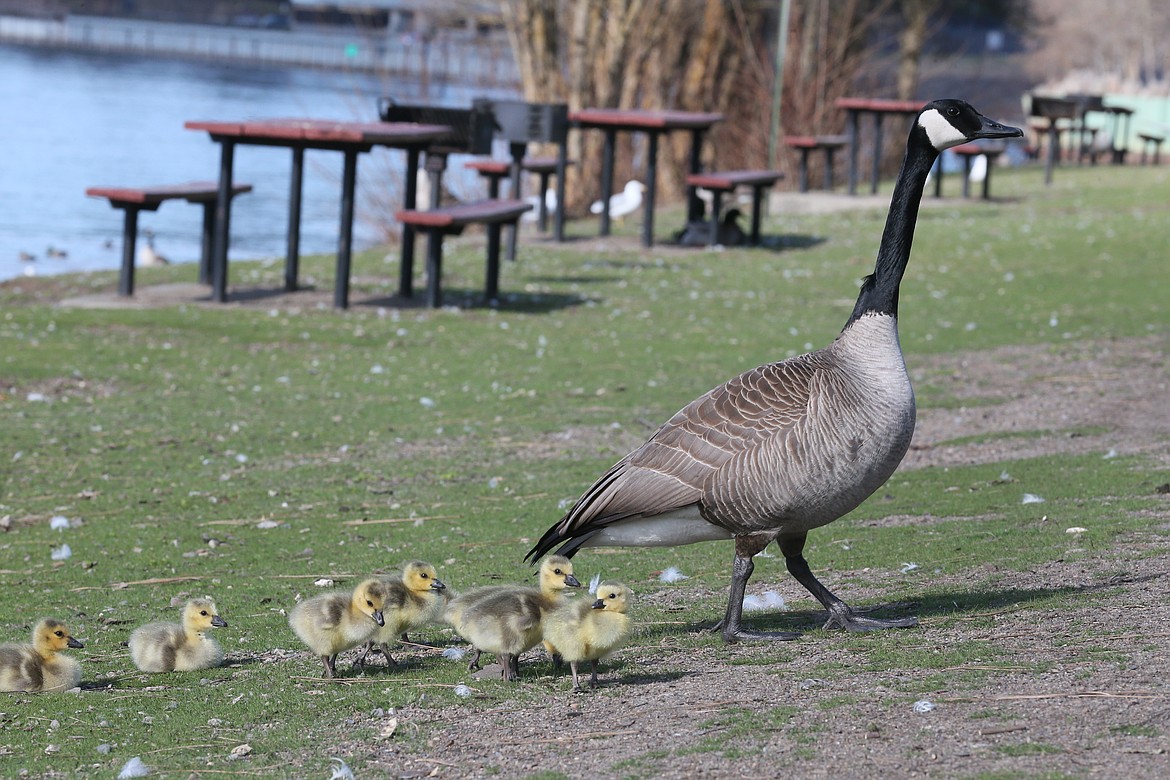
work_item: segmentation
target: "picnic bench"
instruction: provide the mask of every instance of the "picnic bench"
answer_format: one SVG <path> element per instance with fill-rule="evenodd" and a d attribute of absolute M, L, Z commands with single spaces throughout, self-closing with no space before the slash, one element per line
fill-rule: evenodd
<path fill-rule="evenodd" d="M 986 146 L 975 143 L 968 143 L 952 147 L 949 151 L 960 158 L 963 163 L 962 186 L 962 197 L 967 198 L 970 194 L 970 181 L 973 168 L 976 159 L 981 156 L 986 157 L 986 170 L 982 182 L 981 199 L 989 199 L 991 174 L 997 159 L 1005 150 L 1005 146 Z M 942 197 L 942 182 L 944 177 L 941 155 L 935 173 L 935 197 Z"/>
<path fill-rule="evenodd" d="M 119 280 L 119 295 L 126 297 L 133 296 L 138 216 L 139 211 L 155 211 L 167 200 L 182 200 L 203 205 L 201 252 L 199 271 L 199 283 L 209 284 L 211 279 L 212 247 L 215 230 L 215 215 L 220 185 L 215 181 L 195 181 L 178 184 L 135 187 L 94 186 L 86 189 L 86 196 L 106 198 L 112 207 L 124 211 L 122 263 Z M 230 191 L 232 197 L 252 191 L 252 184 L 234 183 Z"/>
<path fill-rule="evenodd" d="M 427 265 L 427 303 L 434 308 L 442 307 L 441 269 L 442 263 L 442 242 L 444 236 L 461 234 L 468 225 L 481 224 L 486 226 L 488 238 L 485 283 L 485 296 L 490 304 L 498 299 L 499 283 L 501 227 L 505 225 L 515 226 L 521 215 L 532 209 L 532 205 L 522 200 L 508 199 L 490 199 L 481 201 L 459 204 L 427 210 L 410 209 L 397 211 L 396 218 L 403 224 L 428 233 Z"/>
<path fill-rule="evenodd" d="M 752 188 L 752 208 L 750 244 L 754 246 L 759 244 L 763 191 L 772 186 L 784 176 L 783 172 L 771 170 L 736 170 L 717 172 L 691 173 L 686 176 L 686 184 L 690 187 L 701 187 L 712 192 L 712 208 L 709 218 L 711 222 L 710 240 L 711 246 L 718 242 L 718 231 L 722 194 L 734 192 L 738 187 L 747 186 Z"/>
<path fill-rule="evenodd" d="M 818 135 L 816 136 L 785 136 L 784 141 L 785 145 L 798 150 L 800 154 L 799 175 L 799 191 L 803 193 L 809 191 L 809 157 L 815 151 L 824 152 L 823 190 L 832 191 L 833 183 L 833 160 L 835 153 L 849 143 L 849 137 L 845 135 Z"/>

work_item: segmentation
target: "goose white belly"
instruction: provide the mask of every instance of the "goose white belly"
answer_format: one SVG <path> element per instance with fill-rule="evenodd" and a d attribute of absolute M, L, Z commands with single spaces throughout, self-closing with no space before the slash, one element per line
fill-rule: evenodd
<path fill-rule="evenodd" d="M 697 505 L 691 505 L 678 510 L 651 516 L 634 518 L 618 522 L 601 529 L 582 546 L 632 546 L 645 547 L 676 546 L 705 541 L 719 541 L 733 538 L 729 531 L 704 519 L 701 515 Z"/>

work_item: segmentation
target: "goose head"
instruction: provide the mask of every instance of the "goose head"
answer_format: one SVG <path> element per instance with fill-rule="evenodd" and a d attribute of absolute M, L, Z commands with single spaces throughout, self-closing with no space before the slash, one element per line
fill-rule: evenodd
<path fill-rule="evenodd" d="M 539 572 L 541 590 L 545 592 L 559 591 L 569 587 L 580 587 L 580 583 L 573 574 L 573 565 L 570 559 L 564 556 L 554 555 L 548 557 L 542 562 Z"/>
<path fill-rule="evenodd" d="M 982 139 L 998 139 L 1022 137 L 1023 131 L 1019 128 L 1003 125 L 981 114 L 966 102 L 958 99 L 940 99 L 927 104 L 918 115 L 915 125 L 925 136 L 928 143 L 938 152 L 965 143 Z"/>
<path fill-rule="evenodd" d="M 632 595 L 632 591 L 622 583 L 614 582 L 603 582 L 597 587 L 596 598 L 592 605 L 592 609 L 603 610 L 608 612 L 623 613 L 627 611 Z"/>
<path fill-rule="evenodd" d="M 383 607 L 388 594 L 386 587 L 379 579 L 371 578 L 360 583 L 354 591 L 351 598 L 351 603 L 354 609 L 370 618 L 379 626 L 384 626 L 385 622 L 383 614 Z"/>
<path fill-rule="evenodd" d="M 409 590 L 417 592 L 423 592 L 432 590 L 439 591 L 444 590 L 446 586 L 442 581 L 438 579 L 436 571 L 432 565 L 421 561 L 413 561 L 404 566 L 403 581 Z"/>
<path fill-rule="evenodd" d="M 43 658 L 49 658 L 56 653 L 69 648 L 84 648 L 83 643 L 73 637 L 64 623 L 55 619 L 47 618 L 40 621 L 36 626 L 33 633 L 33 644 L 38 654 Z"/>
<path fill-rule="evenodd" d="M 184 607 L 183 616 L 183 623 L 186 629 L 198 633 L 202 633 L 213 627 L 227 627 L 227 622 L 219 616 L 214 602 L 208 598 L 196 598 L 188 601 Z"/>

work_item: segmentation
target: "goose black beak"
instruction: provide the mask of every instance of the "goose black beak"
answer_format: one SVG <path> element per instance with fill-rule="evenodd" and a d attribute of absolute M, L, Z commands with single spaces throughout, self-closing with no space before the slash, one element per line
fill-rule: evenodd
<path fill-rule="evenodd" d="M 382 610 L 377 610 L 371 616 L 375 623 L 379 626 L 385 626 L 384 618 Z"/>
<path fill-rule="evenodd" d="M 211 625 L 215 627 L 227 627 L 228 623 L 223 619 L 217 615 L 212 617 Z"/>
<path fill-rule="evenodd" d="M 605 609 L 605 600 L 598 598 L 592 605 L 592 609 Z"/>
<path fill-rule="evenodd" d="M 567 574 L 564 579 L 566 586 L 573 587 L 581 587 L 580 582 L 571 574 Z"/>
<path fill-rule="evenodd" d="M 973 138 L 978 139 L 998 139 L 1022 137 L 1023 133 L 1022 129 L 1015 127 L 1001 124 L 981 115 L 982 124 L 979 130 L 974 134 Z"/>
<path fill-rule="evenodd" d="M 430 588 L 433 590 L 443 590 L 446 588 L 445 584 L 441 581 L 437 579 L 433 579 Z"/>
<path fill-rule="evenodd" d="M 84 648 L 84 644 L 80 641 L 75 638 L 71 637 L 67 640 L 67 647 L 77 649 Z"/>

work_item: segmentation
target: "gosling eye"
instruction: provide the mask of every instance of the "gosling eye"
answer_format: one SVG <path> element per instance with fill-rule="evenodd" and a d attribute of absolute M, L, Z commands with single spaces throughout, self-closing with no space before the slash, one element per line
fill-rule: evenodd
<path fill-rule="evenodd" d="M 554 570 L 554 572 L 555 574 L 560 575 L 563 573 L 561 569 L 559 568 L 558 568 Z"/>
<path fill-rule="evenodd" d="M 367 605 L 371 607 L 373 607 L 373 605 L 372 601 L 368 600 L 367 601 Z"/>
<path fill-rule="evenodd" d="M 206 610 L 202 610 L 200 613 L 200 615 L 206 617 L 208 614 Z"/>
<path fill-rule="evenodd" d="M 429 577 L 429 575 L 425 573 L 421 573 L 420 576 L 423 579 L 428 579 Z"/>
<path fill-rule="evenodd" d="M 56 636 L 60 638 L 64 636 L 64 633 L 59 630 L 54 632 L 55 636 Z"/>

